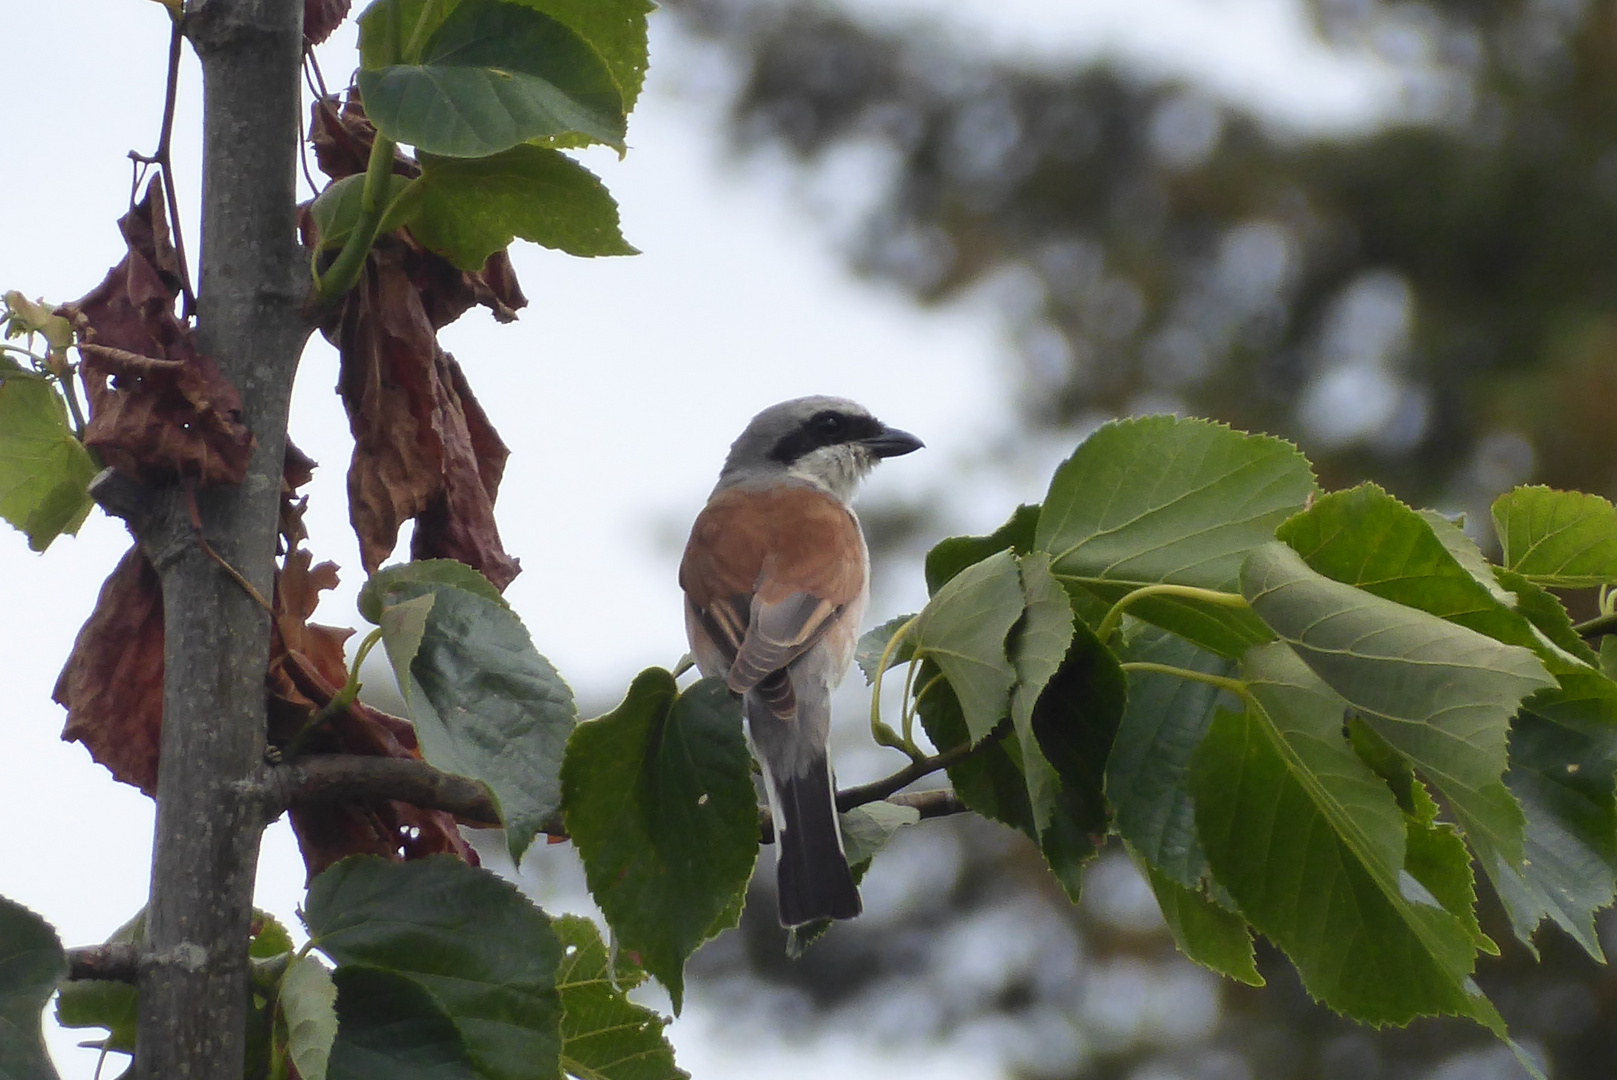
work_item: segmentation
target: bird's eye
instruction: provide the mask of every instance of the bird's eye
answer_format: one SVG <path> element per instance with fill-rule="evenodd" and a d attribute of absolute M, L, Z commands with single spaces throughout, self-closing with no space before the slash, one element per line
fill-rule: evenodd
<path fill-rule="evenodd" d="M 843 433 L 845 425 L 844 418 L 836 413 L 823 413 L 815 418 L 814 423 L 816 430 L 823 435 L 830 436 L 837 436 Z"/>

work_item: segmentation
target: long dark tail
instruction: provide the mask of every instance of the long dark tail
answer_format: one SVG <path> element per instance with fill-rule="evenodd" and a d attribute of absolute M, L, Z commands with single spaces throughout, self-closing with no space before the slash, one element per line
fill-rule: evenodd
<path fill-rule="evenodd" d="M 859 915 L 862 909 L 859 893 L 842 849 L 828 762 L 823 756 L 801 774 L 777 779 L 776 800 L 780 815 L 777 825 L 779 919 L 783 926 L 796 926 L 823 918 L 846 919 Z"/>

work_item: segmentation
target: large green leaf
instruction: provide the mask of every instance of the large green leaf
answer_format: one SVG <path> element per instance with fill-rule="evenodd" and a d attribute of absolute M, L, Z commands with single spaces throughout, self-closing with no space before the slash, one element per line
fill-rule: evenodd
<path fill-rule="evenodd" d="M 376 4 L 364 17 L 366 65 L 357 76 L 368 116 L 385 136 L 428 153 L 457 157 L 484 157 L 533 140 L 563 138 L 598 141 L 622 150 L 625 112 L 622 93 L 602 57 L 573 29 L 538 10 L 496 0 L 460 0 L 425 43 L 418 60 L 377 66 L 386 8 Z"/>
<path fill-rule="evenodd" d="M 973 811 L 1022 831 L 1039 846 L 1058 881 L 1073 900 L 1078 898 L 1082 865 L 1093 856 L 1107 828 L 1107 814 L 1102 780 L 1107 758 L 1123 707 L 1125 683 L 1116 661 L 1086 626 L 1063 612 L 1042 556 L 1026 560 L 1028 614 L 1011 635 L 1011 650 L 1029 683 L 1033 704 L 1019 728 L 1015 722 L 999 724 L 969 757 L 950 766 L 947 773 L 957 794 Z M 920 668 L 917 685 L 930 688 L 919 698 L 918 711 L 929 738 L 939 747 L 953 747 L 972 738 L 960 703 L 949 682 L 933 683 L 939 668 L 929 659 Z M 1046 675 L 1064 635 L 1071 638 L 1054 671 Z"/>
<path fill-rule="evenodd" d="M 339 1025 L 327 1068 L 327 1080 L 484 1080 L 486 1074 L 475 1069 L 460 1031 L 431 994 L 411 978 L 385 970 L 352 964 L 339 967 L 334 974 Z"/>
<path fill-rule="evenodd" d="M 759 846 L 758 810 L 739 704 L 720 679 L 703 679 L 680 695 L 670 672 L 653 667 L 636 676 L 622 705 L 604 717 L 579 725 L 571 738 L 562 772 L 568 831 L 584 861 L 589 889 L 613 928 L 620 947 L 638 952 L 646 969 L 668 988 L 677 1014 L 683 1002 L 683 963 L 702 942 L 734 922 L 740 910 L 732 904 L 749 882 Z"/>
<path fill-rule="evenodd" d="M 1025 604 L 1016 557 L 1007 549 L 967 567 L 942 586 L 920 614 L 912 632 L 915 655 L 934 662 L 943 672 L 959 701 L 972 743 L 981 742 L 1007 714 L 1016 675 L 1006 651 L 1007 635 L 1022 616 Z"/>
<path fill-rule="evenodd" d="M 610 70 L 622 96 L 625 112 L 632 109 L 640 90 L 647 64 L 647 35 L 646 16 L 653 6 L 648 0 L 507 0 L 549 15 L 573 29 L 593 48 Z M 410 40 L 415 37 L 418 49 L 457 6 L 461 0 L 395 0 L 402 22 L 401 44 L 407 54 L 401 59 L 412 62 L 419 58 L 408 55 Z M 379 68 L 389 63 L 383 0 L 377 0 L 359 17 L 361 66 Z"/>
<path fill-rule="evenodd" d="M 509 883 L 450 856 L 432 856 L 402 864 L 364 855 L 345 859 L 324 871 L 309 888 L 305 918 L 316 947 L 338 963 L 339 1015 L 348 1023 L 342 996 L 344 967 L 361 965 L 408 978 L 427 992 L 458 1033 L 479 1076 L 494 1080 L 530 1080 L 559 1077 L 561 1006 L 554 979 L 562 951 L 547 917 Z M 340 1075 L 338 1051 L 333 1049 L 332 1075 Z"/>
<path fill-rule="evenodd" d="M 925 558 L 924 573 L 929 595 L 935 595 L 943 585 L 969 566 L 1001 551 L 1008 550 L 1019 556 L 1031 552 L 1040 511 L 1039 505 L 1019 505 L 1008 521 L 988 536 L 960 536 L 946 538 L 932 547 Z"/>
<path fill-rule="evenodd" d="M 1530 622 L 1514 609 L 1513 597 L 1499 585 L 1474 547 L 1473 567 L 1463 566 L 1457 554 L 1470 545 L 1458 528 L 1439 519 L 1437 523 L 1411 509 L 1375 485 L 1367 483 L 1354 488 L 1321 496 L 1309 509 L 1284 523 L 1275 533 L 1316 572 L 1385 599 L 1433 614 L 1508 644 L 1537 649 L 1541 644 Z"/>
<path fill-rule="evenodd" d="M 553 824 L 561 803 L 560 770 L 567 740 L 577 720 L 571 691 L 550 663 L 535 650 L 526 629 L 504 603 L 453 585 L 439 584 L 442 572 L 421 578 L 384 570 L 362 598 L 362 609 L 377 612 L 386 645 L 426 759 L 439 768 L 487 782 L 498 807 L 513 859 L 517 861 L 543 826 Z M 422 601 L 431 596 L 430 610 Z"/>
<path fill-rule="evenodd" d="M 1578 492 L 1558 491 L 1539 486 L 1518 487 L 1496 499 L 1491 511 L 1502 548 L 1502 565 L 1538 584 L 1557 588 L 1588 587 L 1617 581 L 1617 508 L 1600 496 Z"/>
<path fill-rule="evenodd" d="M 1560 675 L 1561 687 L 1529 697 L 1512 729 L 1507 785 L 1520 801 L 1526 818 L 1524 862 L 1514 866 L 1485 850 L 1478 857 L 1491 876 L 1517 936 L 1531 948 L 1531 936 L 1546 914 L 1597 959 L 1604 959 L 1594 925 L 1594 912 L 1610 904 L 1617 885 L 1617 807 L 1614 803 L 1614 772 L 1617 768 L 1617 685 L 1600 673 L 1571 670 Z"/>
<path fill-rule="evenodd" d="M 43 552 L 58 535 L 76 533 L 92 506 L 87 489 L 97 470 L 94 458 L 70 430 L 64 401 L 46 378 L 6 366 L 0 368 L 0 516 L 27 535 L 31 549 Z"/>
<path fill-rule="evenodd" d="M 647 15 L 655 6 L 648 0 L 510 0 L 547 13 L 574 29 L 593 46 L 608 66 L 621 92 L 625 112 L 632 110 L 639 94 L 647 65 Z"/>
<path fill-rule="evenodd" d="M 1037 525 L 1035 547 L 1052 555 L 1054 572 L 1070 587 L 1111 603 L 1138 587 L 1165 582 L 1232 593 L 1245 554 L 1272 538 L 1275 527 L 1300 509 L 1316 486 L 1307 461 L 1291 444 L 1269 437 L 1242 434 L 1211 422 L 1156 416 L 1107 424 L 1091 435 L 1055 473 Z M 1134 604 L 1131 613 L 1181 634 L 1211 650 L 1238 657 L 1249 645 L 1268 639 L 1269 633 L 1246 611 L 1183 598 L 1157 596 Z"/>
<path fill-rule="evenodd" d="M 689 1074 L 676 1067 L 672 1048 L 663 1032 L 666 1021 L 652 1010 L 628 1000 L 626 993 L 643 977 L 634 969 L 623 966 L 621 952 L 617 969 L 593 921 L 573 914 L 557 918 L 555 927 L 564 947 L 564 958 L 556 975 L 563 1006 L 562 1068 L 566 1074 L 584 1080 L 688 1080 Z"/>
<path fill-rule="evenodd" d="M 638 252 L 621 237 L 617 204 L 593 173 L 557 150 L 521 144 L 489 157 L 459 158 L 421 154 L 422 172 L 413 201 L 409 229 L 419 242 L 468 272 L 480 269 L 489 256 L 519 238 L 578 256 L 632 255 Z"/>
<path fill-rule="evenodd" d="M 1184 888 L 1197 889 L 1205 868 L 1205 858 L 1195 834 L 1193 802 L 1187 785 L 1190 762 L 1220 703 L 1233 707 L 1235 698 L 1212 684 L 1156 672 L 1135 670 L 1127 672 L 1127 702 L 1107 764 L 1106 795 L 1115 810 L 1115 828 L 1150 865 Z M 1146 626 L 1128 636 L 1122 650 L 1122 660 L 1154 663 L 1224 677 L 1234 674 L 1235 663 L 1154 627 Z"/>
<path fill-rule="evenodd" d="M 57 934 L 42 918 L 21 905 L 0 896 L 0 1080 L 56 1080 L 57 1075 L 43 1043 L 41 1016 L 48 1000 L 68 973 L 66 958 Z"/>
<path fill-rule="evenodd" d="M 1074 640 L 1074 617 L 1065 591 L 1050 572 L 1048 556 L 1034 552 L 1018 560 L 1025 610 L 1013 632 L 1010 651 L 1016 679 L 1011 698 L 1011 717 L 1022 755 L 1022 769 L 1028 788 L 1033 824 L 1041 838 L 1050 827 L 1063 781 L 1041 747 L 1034 729 L 1036 705 L 1061 666 Z M 1059 728 L 1053 737 L 1067 735 L 1063 721 L 1051 721 L 1047 713 L 1045 719 Z M 1100 778 L 1097 773 L 1092 786 L 1099 798 Z M 1079 753 L 1078 767 L 1091 764 Z M 1094 637 L 1086 628 L 1086 637 Z"/>
<path fill-rule="evenodd" d="M 1419 1015 L 1447 1013 L 1471 1016 L 1499 1031 L 1498 1017 L 1470 980 L 1476 943 L 1464 917 L 1451 911 L 1405 867 L 1406 821 L 1385 783 L 1360 761 L 1342 734 L 1343 702 L 1282 644 L 1253 649 L 1244 664 L 1254 703 L 1247 712 L 1220 711 L 1193 759 L 1190 779 L 1199 835 L 1214 874 L 1252 924 L 1282 947 L 1295 963 L 1309 992 L 1333 1008 L 1370 1023 L 1403 1023 Z"/>
<path fill-rule="evenodd" d="M 1249 926 L 1241 916 L 1218 906 L 1197 889 L 1186 887 L 1136 856 L 1137 863 L 1145 873 L 1178 949 L 1192 960 L 1214 971 L 1251 986 L 1263 986 L 1266 982 L 1256 968 L 1255 952 Z"/>
<path fill-rule="evenodd" d="M 477 595 L 509 610 L 509 606 L 501 594 L 485 576 L 473 567 L 454 559 L 429 559 L 389 565 L 372 574 L 361 588 L 357 602 L 359 612 L 368 621 L 379 624 L 384 607 L 418 596 L 439 586 L 451 586 Z"/>
<path fill-rule="evenodd" d="M 1577 632 L 1567 610 L 1554 595 L 1515 572 L 1495 567 L 1493 571 L 1495 580 L 1514 597 L 1516 608 L 1548 642 L 1571 658 L 1598 670 L 1600 666 L 1599 655 Z"/>
<path fill-rule="evenodd" d="M 1521 810 L 1503 782 L 1509 721 L 1523 697 L 1554 682 L 1536 656 L 1527 649 L 1511 646 L 1419 610 L 1397 604 L 1314 572 L 1293 549 L 1277 542 L 1254 551 L 1242 571 L 1242 591 L 1253 608 L 1335 692 L 1363 714 L 1368 723 L 1436 785 L 1450 803 L 1468 835 L 1518 863 L 1523 855 Z"/>
<path fill-rule="evenodd" d="M 287 1054 L 302 1080 L 326 1080 L 328 1064 L 338 1027 L 336 1007 L 337 990 L 329 970 L 311 956 L 298 956 L 291 959 L 281 980 L 277 997 L 281 1015 L 285 1024 Z"/>

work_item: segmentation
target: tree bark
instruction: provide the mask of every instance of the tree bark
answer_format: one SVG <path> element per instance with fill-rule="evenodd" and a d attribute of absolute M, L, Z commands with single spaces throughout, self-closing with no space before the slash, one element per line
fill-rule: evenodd
<path fill-rule="evenodd" d="M 237 386 L 256 444 L 244 484 L 195 492 L 173 487 L 158 494 L 154 513 L 140 540 L 161 576 L 165 613 L 165 694 L 151 896 L 139 975 L 140 1011 L 135 1075 L 146 1080 L 224 1080 L 242 1075 L 248 986 L 246 948 L 262 819 L 252 782 L 264 752 L 268 612 L 196 542 L 193 513 L 209 546 L 267 597 L 270 593 L 291 381 L 308 331 L 300 314 L 307 274 L 295 232 L 295 163 L 301 111 L 299 76 L 303 0 L 191 0 L 183 28 L 201 60 L 204 80 L 204 178 L 198 320 L 199 345 Z"/>

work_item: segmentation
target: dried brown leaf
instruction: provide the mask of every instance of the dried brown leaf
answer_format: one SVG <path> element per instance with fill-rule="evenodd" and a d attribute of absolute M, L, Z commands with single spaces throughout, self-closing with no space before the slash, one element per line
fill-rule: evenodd
<path fill-rule="evenodd" d="M 418 518 L 414 555 L 457 558 L 481 571 L 501 589 L 518 573 L 518 564 L 502 547 L 492 509 L 507 452 L 452 361 L 439 347 L 427 302 L 444 298 L 443 292 L 423 288 L 411 272 L 423 270 L 422 253 L 394 237 L 379 241 L 358 286 L 346 300 L 337 336 L 342 362 L 339 385 L 356 443 L 349 473 L 350 512 L 366 570 L 373 573 L 393 551 L 403 522 Z"/>
<path fill-rule="evenodd" d="M 337 27 L 346 19 L 351 7 L 351 0 L 304 0 L 303 33 L 305 41 L 311 45 L 317 45 L 327 40 Z"/>
<path fill-rule="evenodd" d="M 82 742 L 95 760 L 109 769 L 115 778 L 153 796 L 157 781 L 163 702 L 164 643 L 162 596 L 157 574 L 138 547 L 131 547 L 104 583 L 93 612 L 80 631 L 52 695 L 68 712 L 62 739 Z"/>
<path fill-rule="evenodd" d="M 254 439 L 241 418 L 240 396 L 211 359 L 197 352 L 192 329 L 174 315 L 174 302 L 181 289 L 178 262 L 169 240 L 160 178 L 153 178 L 143 199 L 118 222 L 127 244 L 127 254 L 88 295 L 62 308 L 79 332 L 82 374 L 91 413 L 84 439 L 109 464 L 151 486 L 183 475 L 208 483 L 241 482 Z"/>

